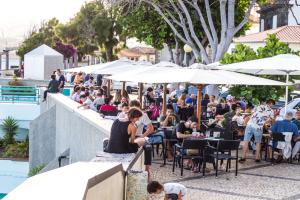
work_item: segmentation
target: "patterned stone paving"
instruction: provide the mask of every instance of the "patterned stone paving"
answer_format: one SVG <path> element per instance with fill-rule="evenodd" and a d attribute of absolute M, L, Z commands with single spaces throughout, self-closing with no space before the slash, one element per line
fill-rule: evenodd
<path fill-rule="evenodd" d="M 163 183 L 168 182 L 177 182 L 185 185 L 188 189 L 188 195 L 186 199 L 191 200 L 248 200 L 264 199 L 267 200 L 293 200 L 300 199 L 300 167 L 297 163 L 293 164 L 284 163 L 275 165 L 270 165 L 270 163 L 262 161 L 262 162 L 258 164 L 254 162 L 252 155 L 250 155 L 251 158 L 247 160 L 247 162 L 239 165 L 239 173 L 237 177 L 235 177 L 233 168 L 229 173 L 225 173 L 225 170 L 221 170 L 220 175 L 216 178 L 211 164 L 207 164 L 211 171 L 204 177 L 198 173 L 194 173 L 184 169 L 184 174 L 181 178 L 179 168 L 175 168 L 175 173 L 172 173 L 172 163 L 167 163 L 165 167 L 160 167 L 162 162 L 161 158 L 155 157 L 153 162 L 152 171 L 153 180 L 157 180 Z M 162 198 L 152 198 L 157 200 Z M 233 165 L 235 164 L 233 160 Z"/>

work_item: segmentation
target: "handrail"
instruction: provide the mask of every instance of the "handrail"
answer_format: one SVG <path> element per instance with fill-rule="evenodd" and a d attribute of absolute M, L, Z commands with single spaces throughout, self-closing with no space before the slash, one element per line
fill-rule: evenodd
<path fill-rule="evenodd" d="M 34 87 L 30 86 L 0 86 L 0 102 L 9 103 L 34 103 L 39 104 L 40 100 L 40 92 L 39 88 Z"/>

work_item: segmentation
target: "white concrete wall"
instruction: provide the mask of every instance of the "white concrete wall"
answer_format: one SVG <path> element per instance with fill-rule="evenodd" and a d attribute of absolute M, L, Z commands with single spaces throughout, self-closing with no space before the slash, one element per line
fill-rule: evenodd
<path fill-rule="evenodd" d="M 90 160 L 95 156 L 97 151 L 102 151 L 102 139 L 109 137 L 111 126 L 113 121 L 104 119 L 100 117 L 98 113 L 89 109 L 77 109 L 78 104 L 69 98 L 60 94 L 49 94 L 46 102 L 41 104 L 42 108 L 42 112 L 45 112 L 54 106 L 56 107 L 56 125 L 55 130 L 40 130 L 43 131 L 50 131 L 54 134 L 56 139 L 55 148 L 55 153 L 56 157 L 62 153 L 70 147 L 70 160 L 73 164 L 73 162 L 82 161 L 86 161 Z M 48 123 L 44 120 L 38 123 Z M 39 134 L 43 134 L 42 132 Z M 41 143 L 44 141 L 40 141 Z"/>
<path fill-rule="evenodd" d="M 290 3 L 292 5 L 293 5 L 292 9 L 294 14 L 296 17 L 296 18 L 300 24 L 300 6 L 296 6 L 295 4 L 295 0 L 291 0 Z M 291 11 L 289 11 L 288 20 L 288 25 L 297 25 L 297 23 L 294 16 L 293 15 Z"/>
<path fill-rule="evenodd" d="M 24 78 L 27 79 L 44 80 L 44 57 L 42 56 L 26 56 L 25 54 L 24 63 Z"/>

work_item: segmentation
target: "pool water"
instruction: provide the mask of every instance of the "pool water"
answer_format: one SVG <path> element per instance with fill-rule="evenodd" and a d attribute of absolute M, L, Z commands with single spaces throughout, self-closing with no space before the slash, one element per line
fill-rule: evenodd
<path fill-rule="evenodd" d="M 5 195 L 11 191 L 27 179 L 27 175 L 29 170 L 29 164 L 28 162 L 24 162 L 7 160 L 0 160 L 0 199 L 2 199 Z"/>
<path fill-rule="evenodd" d="M 29 130 L 24 128 L 19 128 L 17 131 L 17 133 L 15 137 L 16 141 L 25 141 L 27 136 L 29 132 Z M 2 129 L 0 127 L 0 139 L 2 139 L 4 135 L 4 133 Z"/>

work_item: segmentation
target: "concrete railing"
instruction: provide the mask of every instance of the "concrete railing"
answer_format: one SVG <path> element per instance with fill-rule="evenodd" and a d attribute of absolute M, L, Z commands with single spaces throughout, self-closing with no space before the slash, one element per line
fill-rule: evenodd
<path fill-rule="evenodd" d="M 95 157 L 96 152 L 102 151 L 102 140 L 108 137 L 113 120 L 103 119 L 98 113 L 88 109 L 78 109 L 77 107 L 79 104 L 67 97 L 60 94 L 48 94 L 47 101 L 41 104 L 41 110 L 42 114 L 38 118 L 31 122 L 29 134 L 30 144 L 30 168 L 43 164 L 48 164 L 51 160 L 56 159 L 64 152 L 69 149 L 70 153 L 69 158 L 70 164 L 79 161 L 88 161 Z"/>

